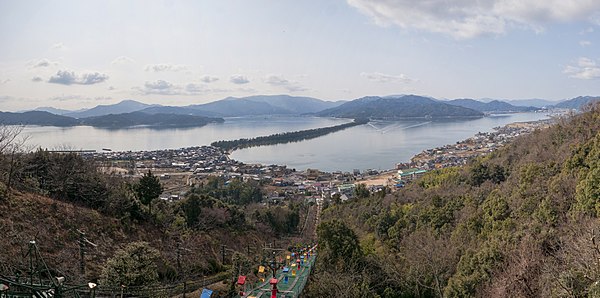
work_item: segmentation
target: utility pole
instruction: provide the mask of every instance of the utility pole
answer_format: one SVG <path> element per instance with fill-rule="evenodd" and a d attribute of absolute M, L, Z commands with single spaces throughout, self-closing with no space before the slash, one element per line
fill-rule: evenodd
<path fill-rule="evenodd" d="M 181 264 L 180 260 L 181 254 L 180 247 L 180 243 L 178 240 L 176 243 L 176 258 L 177 272 L 179 276 L 177 277 L 181 278 Z"/>
<path fill-rule="evenodd" d="M 225 245 L 221 245 L 222 259 L 222 265 L 225 265 Z"/>
<path fill-rule="evenodd" d="M 79 245 L 80 265 L 80 273 L 82 277 L 85 276 L 85 244 L 84 246 L 85 233 L 81 231 L 77 231 L 79 232 L 79 242 L 78 240 Z"/>
<path fill-rule="evenodd" d="M 86 244 L 92 245 L 93 247 L 97 247 L 97 245 L 89 241 L 85 236 L 85 232 L 84 232 L 80 230 L 76 230 L 79 234 L 79 238 L 78 242 L 79 246 L 80 262 L 80 272 L 82 277 L 85 278 L 85 260 L 86 248 Z"/>
<path fill-rule="evenodd" d="M 176 242 L 176 259 L 177 273 L 179 280 L 183 280 L 183 298 L 187 297 L 186 296 L 187 288 L 187 281 L 184 279 L 187 277 L 183 272 L 181 262 L 182 250 L 185 251 L 190 252 L 191 250 L 184 247 L 182 247 L 182 244 L 180 239 L 179 238 Z"/>

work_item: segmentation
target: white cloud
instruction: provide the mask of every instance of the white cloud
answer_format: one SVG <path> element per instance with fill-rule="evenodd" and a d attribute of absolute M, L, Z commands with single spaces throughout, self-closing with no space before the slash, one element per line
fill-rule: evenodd
<path fill-rule="evenodd" d="M 185 84 L 184 86 L 170 83 L 170 82 L 162 80 L 158 80 L 153 82 L 145 82 L 144 87 L 135 87 L 131 89 L 137 90 L 141 93 L 145 95 L 151 94 L 166 95 L 182 95 L 186 96 L 193 95 L 226 92 L 230 92 L 231 90 L 211 88 L 207 88 L 207 86 L 202 84 L 192 83 Z"/>
<path fill-rule="evenodd" d="M 51 61 L 47 59 L 44 58 L 37 61 L 32 62 L 32 67 L 34 68 L 47 67 L 51 66 L 58 65 L 58 62 L 55 61 Z"/>
<path fill-rule="evenodd" d="M 385 74 L 377 72 L 369 73 L 363 72 L 359 75 L 371 81 L 382 83 L 409 83 L 414 81 L 403 74 L 395 75 Z"/>
<path fill-rule="evenodd" d="M 589 46 L 593 43 L 592 42 L 588 40 L 583 40 L 579 42 L 580 46 L 584 47 Z"/>
<path fill-rule="evenodd" d="M 51 47 L 52 50 L 64 50 L 68 48 L 61 42 L 60 42 L 53 44 Z"/>
<path fill-rule="evenodd" d="M 41 77 L 37 76 L 36 76 L 32 78 L 32 81 L 35 82 L 42 82 L 43 80 Z"/>
<path fill-rule="evenodd" d="M 120 56 L 116 58 L 110 63 L 113 65 L 124 65 L 132 63 L 135 63 L 135 60 L 129 57 L 125 56 Z"/>
<path fill-rule="evenodd" d="M 600 67 L 597 62 L 591 59 L 584 57 L 578 59 L 576 66 L 569 65 L 565 68 L 563 72 L 572 78 L 589 80 L 590 79 L 600 79 Z"/>
<path fill-rule="evenodd" d="M 50 77 L 48 81 L 50 83 L 69 85 L 77 84 L 80 85 L 90 85 L 104 82 L 109 78 L 108 75 L 96 72 L 92 73 L 86 73 L 79 75 L 72 71 L 63 70 L 59 70 L 56 75 Z"/>
<path fill-rule="evenodd" d="M 206 90 L 204 86 L 199 84 L 190 83 L 185 86 L 185 90 L 186 92 L 196 94 L 205 92 Z"/>
<path fill-rule="evenodd" d="M 250 82 L 247 77 L 242 75 L 236 74 L 237 75 L 232 75 L 230 78 L 230 82 L 236 84 L 245 84 Z"/>
<path fill-rule="evenodd" d="M 214 76 L 207 75 L 203 76 L 200 80 L 205 83 L 211 83 L 219 80 L 219 78 L 215 76 Z"/>
<path fill-rule="evenodd" d="M 184 89 L 186 91 L 181 95 L 196 95 L 200 94 L 217 93 L 229 92 L 233 91 L 228 89 L 212 88 L 208 88 L 207 85 L 198 84 L 194 83 L 190 83 L 186 85 Z"/>
<path fill-rule="evenodd" d="M 461 0 L 454 1 L 440 0 L 419 1 L 408 0 L 347 0 L 348 4 L 356 8 L 362 13 L 371 17 L 377 25 L 384 26 L 395 25 L 404 29 L 414 29 L 449 35 L 457 39 L 466 39 L 489 34 L 496 35 L 505 33 L 512 28 L 525 26 L 536 31 L 543 31 L 543 25 L 555 22 L 565 22 L 579 20 L 585 20 L 592 21 L 594 17 L 600 10 L 600 1 L 594 0 Z"/>
<path fill-rule="evenodd" d="M 111 97 L 87 97 L 80 95 L 60 95 L 62 96 L 57 96 L 49 98 L 48 99 L 48 100 L 53 101 L 74 101 L 72 100 L 81 101 L 106 101 L 114 99 Z"/>
<path fill-rule="evenodd" d="M 0 79 L 0 85 L 6 84 L 6 83 L 10 82 L 10 79 Z"/>
<path fill-rule="evenodd" d="M 162 80 L 158 80 L 153 82 L 145 82 L 143 88 L 136 87 L 135 89 L 139 90 L 144 94 L 149 94 L 170 95 L 175 95 L 180 94 L 180 87 L 176 86 L 171 83 L 167 81 Z"/>
<path fill-rule="evenodd" d="M 265 78 L 265 82 L 270 85 L 274 86 L 281 87 L 291 92 L 306 91 L 307 89 L 299 84 L 299 82 L 294 81 L 290 81 L 280 76 L 276 75 L 270 75 Z"/>
<path fill-rule="evenodd" d="M 151 64 L 146 66 L 145 71 L 162 72 L 167 71 L 171 71 L 175 72 L 185 70 L 187 70 L 187 66 L 185 65 L 172 64 L 166 63 L 162 63 L 164 64 Z"/>

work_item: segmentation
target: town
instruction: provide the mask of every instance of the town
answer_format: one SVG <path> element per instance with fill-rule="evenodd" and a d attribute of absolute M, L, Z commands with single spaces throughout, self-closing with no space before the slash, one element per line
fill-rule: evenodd
<path fill-rule="evenodd" d="M 354 197 L 357 184 L 364 184 L 371 193 L 385 189 L 391 191 L 401 188 L 407 183 L 433 169 L 465 165 L 469 159 L 485 155 L 511 142 L 514 138 L 548 126 L 553 120 L 540 121 L 514 123 L 495 128 L 493 132 L 479 133 L 472 137 L 451 145 L 425 150 L 412 158 L 410 162 L 397 164 L 394 169 L 384 171 L 368 170 L 361 171 L 357 169 L 352 172 L 324 172 L 316 169 L 296 170 L 283 165 L 246 164 L 229 158 L 225 150 L 212 146 L 201 146 L 167 150 L 115 152 L 109 151 L 84 153 L 85 157 L 94 159 L 104 171 L 133 178 L 138 177 L 149 170 L 159 177 L 165 187 L 161 199 L 169 201 L 180 199 L 192 186 L 201 184 L 210 176 L 218 176 L 226 180 L 239 179 L 246 182 L 252 180 L 260 184 L 266 196 L 266 204 L 280 204 L 287 199 L 301 197 L 311 201 L 334 198 L 342 202 Z"/>
<path fill-rule="evenodd" d="M 399 166 L 403 167 L 412 167 L 427 170 L 464 165 L 472 158 L 485 155 L 508 144 L 515 138 L 519 136 L 531 133 L 536 130 L 545 128 L 549 126 L 553 123 L 554 119 L 546 119 L 537 121 L 512 123 L 501 127 L 497 127 L 491 132 L 479 132 L 475 136 L 459 142 L 441 147 L 425 150 L 412 158 L 410 163 Z"/>

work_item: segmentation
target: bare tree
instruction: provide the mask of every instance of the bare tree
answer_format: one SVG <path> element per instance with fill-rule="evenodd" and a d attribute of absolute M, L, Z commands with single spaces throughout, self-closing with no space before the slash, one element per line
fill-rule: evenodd
<path fill-rule="evenodd" d="M 24 127 L 22 126 L 8 125 L 4 125 L 0 124 L 0 155 L 5 154 L 17 139 L 20 135 Z"/>
<path fill-rule="evenodd" d="M 24 126 L 4 125 L 0 125 L 0 161 L 3 166 L 2 172 L 3 179 L 8 189 L 12 187 L 15 174 L 19 167 L 22 161 L 20 155 L 25 151 L 25 145 L 29 137 L 27 136 L 23 136 L 22 133 Z"/>

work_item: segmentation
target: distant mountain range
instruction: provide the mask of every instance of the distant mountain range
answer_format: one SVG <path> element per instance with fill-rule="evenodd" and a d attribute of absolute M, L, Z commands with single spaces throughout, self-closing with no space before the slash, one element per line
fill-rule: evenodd
<path fill-rule="evenodd" d="M 509 103 L 515 106 L 535 107 L 540 108 L 548 108 L 552 107 L 558 103 L 557 101 L 553 101 L 541 99 L 521 99 L 517 100 L 500 100 Z"/>
<path fill-rule="evenodd" d="M 446 103 L 471 109 L 482 112 L 491 113 L 500 113 L 523 112 L 529 112 L 539 110 L 539 108 L 535 107 L 515 106 L 509 103 L 497 100 L 493 100 L 489 102 L 483 102 L 471 99 L 456 99 L 454 100 L 446 101 Z"/>
<path fill-rule="evenodd" d="M 187 107 L 209 112 L 226 117 L 258 115 L 272 115 L 277 114 L 286 115 L 296 115 L 313 113 L 337 106 L 343 103 L 342 101 L 334 102 L 325 101 L 314 98 L 306 97 L 296 97 L 285 95 L 261 95 L 239 98 L 229 97 L 222 100 L 200 105 L 192 105 Z"/>
<path fill-rule="evenodd" d="M 52 126 L 57 126 L 61 127 L 74 126 L 79 124 L 79 121 L 77 119 L 65 116 L 60 115 L 56 115 L 45 111 L 29 111 L 20 113 L 4 112 L 0 112 L 0 123 L 6 125 L 29 125 Z"/>
<path fill-rule="evenodd" d="M 132 100 L 125 100 L 113 105 L 101 105 L 85 110 L 71 111 L 47 107 L 40 107 L 33 111 L 18 113 L 0 112 L 0 123 L 7 124 L 51 125 L 60 126 L 89 125 L 107 127 L 122 127 L 134 125 L 203 125 L 203 123 L 222 121 L 221 117 L 230 117 L 279 114 L 284 115 L 309 115 L 354 118 L 392 118 L 436 117 L 477 117 L 485 113 L 526 112 L 543 108 L 580 109 L 590 103 L 599 101 L 600 97 L 582 96 L 557 103 L 541 99 L 515 100 L 514 101 L 486 99 L 479 100 L 469 99 L 439 100 L 433 98 L 414 95 L 370 96 L 348 101 L 331 102 L 308 97 L 298 97 L 286 95 L 261 95 L 238 98 L 230 97 L 210 103 L 184 106 L 173 106 L 151 105 Z M 183 115 L 187 117 L 174 117 L 166 115 Z"/>
<path fill-rule="evenodd" d="M 575 109 L 580 110 L 584 107 L 590 104 L 600 101 L 600 96 L 592 97 L 594 96 L 581 96 L 569 100 L 563 101 L 555 105 L 554 107 L 564 109 Z"/>
<path fill-rule="evenodd" d="M 482 112 L 432 99 L 427 97 L 412 95 L 404 95 L 397 97 L 376 97 L 378 96 L 365 97 L 349 102 L 343 104 L 339 106 L 316 113 L 319 116 L 323 116 L 347 118 L 395 119 L 402 118 L 430 118 L 453 117 L 480 117 L 485 115 Z"/>
<path fill-rule="evenodd" d="M 146 108 L 152 107 L 157 105 L 152 105 L 146 104 L 133 100 L 124 100 L 116 104 L 110 105 L 99 105 L 91 109 L 73 112 L 64 113 L 63 115 L 75 118 L 82 118 L 100 116 L 112 114 L 116 114 L 129 113 L 139 111 Z"/>
<path fill-rule="evenodd" d="M 49 107 L 38 108 L 37 110 L 46 111 L 58 115 L 63 115 L 75 118 L 83 118 L 107 115 L 112 114 L 118 114 L 136 112 L 142 112 L 150 114 L 177 114 L 210 117 L 231 117 L 265 115 L 272 115 L 276 114 L 287 115 L 295 115 L 315 113 L 322 110 L 340 105 L 344 101 L 333 102 L 307 97 L 298 97 L 286 95 L 260 95 L 239 98 L 231 97 L 216 101 L 204 104 L 181 106 L 173 106 L 151 105 L 132 100 L 125 100 L 113 105 L 100 105 L 90 109 L 85 110 L 73 111 L 62 110 Z"/>
<path fill-rule="evenodd" d="M 51 113 L 57 115 L 63 115 L 69 113 L 73 113 L 74 111 L 69 110 L 59 109 L 51 107 L 39 107 L 32 111 L 41 111 Z"/>

